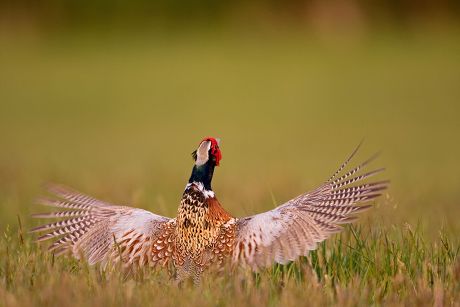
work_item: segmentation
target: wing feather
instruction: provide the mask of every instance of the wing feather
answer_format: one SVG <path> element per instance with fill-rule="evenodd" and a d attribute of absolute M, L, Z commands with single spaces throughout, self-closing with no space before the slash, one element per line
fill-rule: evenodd
<path fill-rule="evenodd" d="M 171 259 L 172 253 L 165 254 L 164 250 L 174 250 L 174 240 L 168 239 L 173 233 L 176 220 L 154 214 L 145 210 L 122 206 L 112 205 L 108 203 L 58 185 L 53 185 L 48 189 L 56 198 L 41 198 L 39 204 L 66 209 L 68 211 L 61 211 L 37 214 L 32 215 L 36 218 L 65 218 L 62 220 L 56 221 L 33 228 L 30 232 L 47 232 L 38 237 L 35 241 L 55 240 L 48 248 L 57 255 L 65 253 L 70 253 L 77 258 L 85 258 L 89 264 L 115 262 L 121 259 L 125 264 L 156 265 L 154 259 L 161 260 L 163 265 Z"/>
<path fill-rule="evenodd" d="M 318 243 L 324 240 L 333 234 L 343 230 L 340 225 L 353 222 L 357 218 L 355 215 L 372 207 L 367 203 L 381 195 L 381 192 L 387 188 L 389 181 L 378 181 L 367 183 L 355 184 L 384 171 L 382 168 L 359 174 L 365 167 L 377 157 L 376 155 L 348 171 L 344 171 L 348 164 L 357 152 L 361 145 L 358 146 L 333 175 L 330 179 L 313 191 L 302 194 L 270 211 L 236 220 L 236 229 L 235 246 L 232 257 L 233 263 L 247 265 L 254 269 L 270 265 L 274 262 L 283 264 L 296 259 L 300 256 L 307 255 L 309 251 L 316 249 Z"/>

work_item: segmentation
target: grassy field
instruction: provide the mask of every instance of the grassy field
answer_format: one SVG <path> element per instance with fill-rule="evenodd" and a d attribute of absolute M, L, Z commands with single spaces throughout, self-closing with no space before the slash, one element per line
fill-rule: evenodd
<path fill-rule="evenodd" d="M 306 33 L 191 33 L 168 37 L 154 33 L 140 33 L 136 35 L 85 36 L 76 32 L 65 39 L 57 37 L 20 39 L 16 37 L 0 37 L 0 255 L 0 305 L 108 305 L 112 306 L 156 304 L 229 305 L 369 304 L 460 305 L 460 222 L 460 173 L 458 136 L 460 132 L 460 43 L 457 30 L 434 32 L 368 35 L 364 37 L 326 40 Z M 215 175 L 213 187 L 222 204 L 236 216 L 250 215 L 268 209 L 318 185 L 330 176 L 363 137 L 366 141 L 355 163 L 382 149 L 382 156 L 372 165 L 388 167 L 382 178 L 391 178 L 391 187 L 355 225 L 326 243 L 315 253 L 288 266 L 277 266 L 258 274 L 239 273 L 233 276 L 210 276 L 200 289 L 170 287 L 167 274 L 150 272 L 127 280 L 115 272 L 104 273 L 68 258 L 55 259 L 33 243 L 27 229 L 37 224 L 28 215 L 46 210 L 34 205 L 34 198 L 43 194 L 42 185 L 47 182 L 59 182 L 113 203 L 128 204 L 172 217 L 192 166 L 191 153 L 203 136 L 222 137 L 223 160 Z"/>

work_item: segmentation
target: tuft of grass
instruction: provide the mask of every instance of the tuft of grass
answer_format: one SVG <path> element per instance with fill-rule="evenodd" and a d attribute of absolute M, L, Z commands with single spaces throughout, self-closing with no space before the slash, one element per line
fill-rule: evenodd
<path fill-rule="evenodd" d="M 268 306 L 309 304 L 313 305 L 332 304 L 351 306 L 358 305 L 380 304 L 435 305 L 439 304 L 454 305 L 460 303 L 460 245 L 441 231 L 437 239 L 429 243 L 424 240 L 420 229 L 409 225 L 401 229 L 379 225 L 372 226 L 351 226 L 343 233 L 319 245 L 318 249 L 309 255 L 287 265 L 276 265 L 256 273 L 241 270 L 233 273 L 205 274 L 202 285 L 197 288 L 189 285 L 179 288 L 173 286 L 167 272 L 147 270 L 128 278 L 117 271 L 106 272 L 68 257 L 56 258 L 31 241 L 29 237 L 21 239 L 22 234 L 20 228 L 7 226 L 0 242 L 0 304 L 6 306 L 61 306 L 98 305 L 111 306 L 172 305 L 185 304 L 195 306 L 223 306 L 264 304 Z"/>

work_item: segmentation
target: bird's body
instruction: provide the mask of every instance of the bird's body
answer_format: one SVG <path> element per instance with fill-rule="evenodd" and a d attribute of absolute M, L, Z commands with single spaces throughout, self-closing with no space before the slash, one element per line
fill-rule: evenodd
<path fill-rule="evenodd" d="M 202 186 L 196 183 L 191 183 L 187 187 L 183 195 L 178 211 L 176 222 L 176 253 L 179 261 L 175 263 L 175 267 L 190 266 L 200 270 L 214 263 L 222 263 L 224 257 L 229 256 L 231 249 L 233 245 L 234 237 L 228 234 L 233 234 L 234 223 L 230 222 L 235 220 L 231 215 L 224 210 L 216 198 L 203 190 Z M 186 269 L 182 274 L 187 275 Z"/>
<path fill-rule="evenodd" d="M 331 234 L 341 230 L 340 224 L 349 223 L 355 219 L 352 215 L 369 207 L 356 205 L 374 199 L 387 185 L 387 181 L 351 185 L 381 171 L 377 170 L 360 175 L 356 174 L 369 160 L 343 175 L 339 176 L 355 152 L 326 183 L 309 193 L 303 194 L 270 211 L 241 219 L 232 216 L 222 207 L 211 188 L 211 183 L 215 166 L 219 165 L 221 154 L 216 139 L 208 138 L 201 142 L 199 148 L 193 154 L 195 161 L 191 176 L 184 192 L 175 219 L 157 215 L 145 210 L 122 206 L 115 206 L 60 186 L 52 186 L 50 191 L 61 199 L 42 199 L 41 203 L 71 210 L 35 215 L 41 218 L 65 218 L 60 221 L 37 227 L 31 231 L 49 231 L 36 240 L 58 239 L 49 248 L 57 254 L 70 252 L 77 258 L 84 257 L 90 264 L 101 263 L 105 265 L 122 261 L 124 266 L 132 268 L 145 266 L 156 267 L 171 266 L 175 268 L 177 281 L 192 277 L 195 282 L 199 281 L 201 273 L 211 265 L 221 266 L 225 263 L 247 266 L 253 269 L 268 266 L 274 262 L 285 263 L 307 254 Z"/>

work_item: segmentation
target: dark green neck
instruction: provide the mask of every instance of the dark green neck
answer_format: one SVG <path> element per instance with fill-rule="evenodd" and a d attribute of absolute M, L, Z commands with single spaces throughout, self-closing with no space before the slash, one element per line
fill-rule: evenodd
<path fill-rule="evenodd" d="M 203 184 L 204 188 L 207 190 L 212 190 L 211 185 L 211 183 L 215 166 L 214 162 L 210 160 L 204 164 L 199 166 L 195 165 L 193 167 L 191 176 L 189 180 L 189 183 L 195 182 L 199 182 Z"/>

